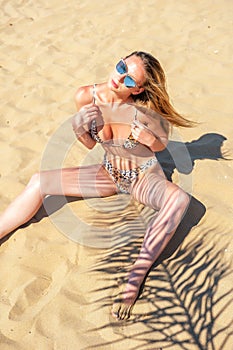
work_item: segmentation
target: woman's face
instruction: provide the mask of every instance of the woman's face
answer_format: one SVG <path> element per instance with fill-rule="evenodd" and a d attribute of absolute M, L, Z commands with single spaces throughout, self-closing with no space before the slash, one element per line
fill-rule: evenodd
<path fill-rule="evenodd" d="M 108 85 L 111 90 L 115 92 L 124 92 L 129 94 L 129 95 L 133 94 L 137 94 L 143 91 L 145 89 L 142 87 L 145 80 L 145 69 L 143 63 L 143 62 L 140 57 L 132 55 L 124 60 L 126 64 L 127 73 L 123 74 L 119 73 L 116 68 L 114 70 L 110 76 L 109 78 Z M 136 82 L 137 86 L 129 88 L 124 84 L 124 80 L 127 75 L 129 75 Z"/>

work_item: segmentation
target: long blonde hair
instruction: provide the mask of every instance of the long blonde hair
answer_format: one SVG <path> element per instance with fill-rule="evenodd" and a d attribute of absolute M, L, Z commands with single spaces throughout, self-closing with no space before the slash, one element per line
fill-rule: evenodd
<path fill-rule="evenodd" d="M 135 103 L 151 109 L 158 113 L 173 125 L 178 126 L 187 127 L 191 127 L 195 125 L 195 123 L 185 118 L 176 111 L 170 102 L 169 96 L 166 89 L 166 80 L 164 71 L 160 64 L 158 60 L 150 54 L 142 51 L 135 51 L 130 54 L 126 58 L 130 57 L 134 55 L 141 58 L 143 62 L 145 68 L 146 74 L 146 80 L 144 84 L 143 83 L 144 91 L 137 95 L 131 95 Z"/>

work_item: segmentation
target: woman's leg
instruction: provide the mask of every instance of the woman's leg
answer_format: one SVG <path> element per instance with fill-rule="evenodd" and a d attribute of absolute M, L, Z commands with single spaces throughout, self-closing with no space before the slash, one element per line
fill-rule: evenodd
<path fill-rule="evenodd" d="M 6 209 L 0 217 L 0 239 L 32 218 L 38 210 L 42 204 L 44 197 L 48 195 L 59 195 L 83 197 L 99 197 L 110 196 L 116 193 L 116 187 L 107 174 L 105 169 L 100 164 L 91 166 L 45 171 L 33 175 L 25 189 Z"/>
<path fill-rule="evenodd" d="M 122 302 L 113 306 L 113 314 L 119 319 L 125 319 L 129 317 L 131 308 L 137 297 L 142 283 L 148 271 L 164 249 L 175 232 L 189 204 L 190 199 L 187 193 L 174 184 L 168 181 L 164 177 L 154 174 L 148 174 L 136 182 L 132 188 L 132 196 L 139 202 L 153 209 L 159 209 L 158 213 L 153 217 L 147 229 L 139 255 L 131 269 L 128 276 L 128 280 L 122 295 Z"/>

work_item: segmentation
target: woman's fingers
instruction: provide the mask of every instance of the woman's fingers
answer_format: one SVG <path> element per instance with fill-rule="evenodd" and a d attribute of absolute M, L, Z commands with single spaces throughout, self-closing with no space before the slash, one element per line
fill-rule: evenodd
<path fill-rule="evenodd" d="M 140 133 L 141 133 L 142 129 L 141 127 L 134 122 L 131 126 L 131 131 L 134 138 L 136 139 L 138 138 Z"/>
<path fill-rule="evenodd" d="M 139 140 L 138 139 L 140 133 L 139 130 L 133 129 L 131 131 L 132 135 L 135 140 Z"/>
<path fill-rule="evenodd" d="M 102 114 L 98 106 L 94 105 L 91 106 L 86 108 L 82 110 L 82 115 L 84 125 L 85 124 L 90 123 L 92 120 L 97 119 L 97 118 L 102 120 Z"/>

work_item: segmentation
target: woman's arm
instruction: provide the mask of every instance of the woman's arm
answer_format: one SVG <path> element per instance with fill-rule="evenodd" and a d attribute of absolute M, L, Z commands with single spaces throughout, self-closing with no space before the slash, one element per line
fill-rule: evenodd
<path fill-rule="evenodd" d="M 85 146 L 89 149 L 91 149 L 95 146 L 96 142 L 96 141 L 93 140 L 90 134 L 84 127 L 82 124 L 80 116 L 81 112 L 79 112 L 75 114 L 72 119 L 72 124 L 73 130 L 78 140 Z"/>
<path fill-rule="evenodd" d="M 168 141 L 167 137 L 163 136 L 160 137 L 155 135 L 154 133 L 153 136 L 152 141 L 149 147 L 153 153 L 162 151 L 163 150 L 166 148 Z"/>
<path fill-rule="evenodd" d="M 89 149 L 91 149 L 95 146 L 96 142 L 91 136 L 89 131 L 89 127 L 92 120 L 96 118 L 95 112 L 90 110 L 94 105 L 92 103 L 92 94 L 91 92 L 92 86 L 83 86 L 78 89 L 75 95 L 75 102 L 78 112 L 74 116 L 72 120 L 72 124 L 74 132 L 78 140 L 85 146 Z"/>

